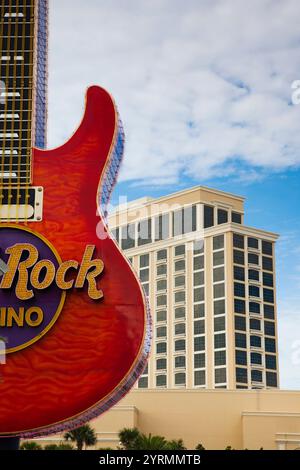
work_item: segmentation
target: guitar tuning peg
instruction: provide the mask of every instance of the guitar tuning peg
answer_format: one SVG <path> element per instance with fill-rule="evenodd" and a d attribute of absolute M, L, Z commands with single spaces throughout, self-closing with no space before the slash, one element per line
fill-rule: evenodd
<path fill-rule="evenodd" d="M 6 263 L 0 258 L 0 276 L 1 276 L 7 273 L 8 271 L 8 267 Z"/>

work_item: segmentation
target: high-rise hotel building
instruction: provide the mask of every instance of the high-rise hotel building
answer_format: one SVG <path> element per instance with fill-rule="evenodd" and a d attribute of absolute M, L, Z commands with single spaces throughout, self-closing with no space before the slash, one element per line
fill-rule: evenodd
<path fill-rule="evenodd" d="M 140 388 L 225 388 L 232 389 L 275 388 L 279 387 L 277 336 L 275 262 L 275 242 L 278 238 L 276 234 L 244 225 L 244 198 L 228 193 L 204 187 L 197 187 L 156 199 L 144 198 L 119 207 L 109 216 L 109 225 L 115 237 L 136 271 L 149 298 L 153 322 L 153 332 L 152 349 L 148 365 L 136 386 Z"/>

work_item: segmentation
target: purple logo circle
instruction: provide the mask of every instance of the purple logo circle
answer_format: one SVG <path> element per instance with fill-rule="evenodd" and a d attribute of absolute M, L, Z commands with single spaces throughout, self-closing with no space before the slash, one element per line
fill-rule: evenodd
<path fill-rule="evenodd" d="M 6 342 L 6 353 L 16 352 L 29 346 L 46 334 L 56 321 L 63 307 L 65 299 L 66 293 L 59 288 L 54 281 L 46 289 L 40 290 L 35 289 L 31 284 L 30 278 L 34 265 L 27 268 L 28 276 L 28 283 L 26 288 L 32 290 L 34 296 L 28 300 L 20 300 L 16 294 L 16 290 L 19 280 L 19 272 L 17 268 L 11 287 L 7 289 L 1 287 L 10 259 L 12 248 L 18 245 L 31 245 L 38 253 L 38 261 L 47 260 L 54 265 L 56 272 L 62 261 L 52 245 L 41 235 L 26 228 L 7 225 L 2 225 L 0 227 L 0 338 Z M 20 259 L 19 266 L 29 256 L 25 249 Z"/>

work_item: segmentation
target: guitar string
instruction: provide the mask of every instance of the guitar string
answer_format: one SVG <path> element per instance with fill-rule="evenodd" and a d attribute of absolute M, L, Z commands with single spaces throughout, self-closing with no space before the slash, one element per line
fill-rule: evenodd
<path fill-rule="evenodd" d="M 7 128 L 8 100 L 5 94 L 5 100 L 4 113 L 3 123 L 4 121 L 3 130 L 2 156 L 1 161 L 1 172 L 3 192 L 1 195 L 4 196 L 4 191 L 5 175 L 4 177 L 5 169 L 5 165 L 6 157 L 5 153 Z M 5 70 L 5 89 L 9 88 L 8 87 L 9 81 L 9 72 L 10 60 L 11 54 L 10 47 L 11 26 L 11 22 L 8 20 L 7 35 L 6 39 L 7 47 L 6 56 L 10 58 L 6 61 Z M 9 18 L 12 10 L 12 5 L 10 1 L 8 11 Z M 4 4 L 3 7 L 3 11 L 2 20 L 4 25 Z M 5 51 L 1 51 L 2 54 Z"/>
<path fill-rule="evenodd" d="M 29 224 L 28 223 L 27 216 L 27 211 L 29 199 L 30 179 L 31 170 L 30 167 L 30 160 L 32 157 L 32 145 L 33 141 L 32 132 L 32 104 L 34 89 L 33 82 L 34 68 L 33 59 L 34 61 L 33 54 L 35 37 L 36 5 L 37 4 L 35 0 L 30 0 L 30 21 L 33 20 L 29 29 L 30 33 L 30 43 L 29 62 L 31 70 L 30 87 L 30 98 L 28 101 L 28 111 L 27 120 L 28 124 L 27 133 L 27 142 L 30 146 L 26 153 L 26 179 L 25 202 L 25 225 Z"/>
<path fill-rule="evenodd" d="M 27 16 L 26 7 L 25 8 L 25 14 L 23 18 L 22 28 L 22 43 L 21 48 L 24 59 L 21 65 L 21 72 L 20 74 L 22 81 L 23 86 L 20 86 L 20 109 L 19 132 L 19 141 L 18 164 L 18 174 L 17 197 L 17 203 L 16 220 L 18 224 L 19 218 L 19 213 L 20 205 L 19 203 L 20 199 L 21 177 L 21 172 L 22 168 L 21 164 L 22 160 L 22 156 L 23 130 L 23 118 L 24 96 L 24 84 L 25 86 L 24 80 L 25 72 L 24 74 L 25 64 L 25 48 L 26 40 L 25 42 L 26 30 L 26 20 Z M 26 150 L 28 144 L 26 139 Z"/>
<path fill-rule="evenodd" d="M 17 70 L 18 58 L 17 60 L 18 52 L 18 37 L 17 30 L 19 7 L 19 0 L 16 0 L 16 4 L 15 6 L 16 10 L 16 14 L 14 27 L 13 54 L 13 89 L 12 112 L 12 125 L 11 134 L 13 135 L 15 132 L 15 123 L 16 101 L 16 90 Z M 13 212 L 11 216 L 11 204 L 13 196 L 12 191 L 14 177 L 15 171 L 14 173 L 13 164 L 14 140 L 11 136 L 10 141 L 9 169 L 9 178 L 8 201 L 8 213 L 9 219 L 14 216 Z"/>

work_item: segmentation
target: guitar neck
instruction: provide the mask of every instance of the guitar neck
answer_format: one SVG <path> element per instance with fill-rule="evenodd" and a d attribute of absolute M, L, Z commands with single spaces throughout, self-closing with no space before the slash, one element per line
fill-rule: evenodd
<path fill-rule="evenodd" d="M 0 120 L 0 184 L 4 186 L 19 185 L 30 185 L 32 181 L 32 148 L 35 144 L 40 147 L 45 147 L 47 104 L 46 94 L 47 88 L 47 68 L 48 0 L 2 0 L 0 10 L 0 49 L 1 71 Z"/>

